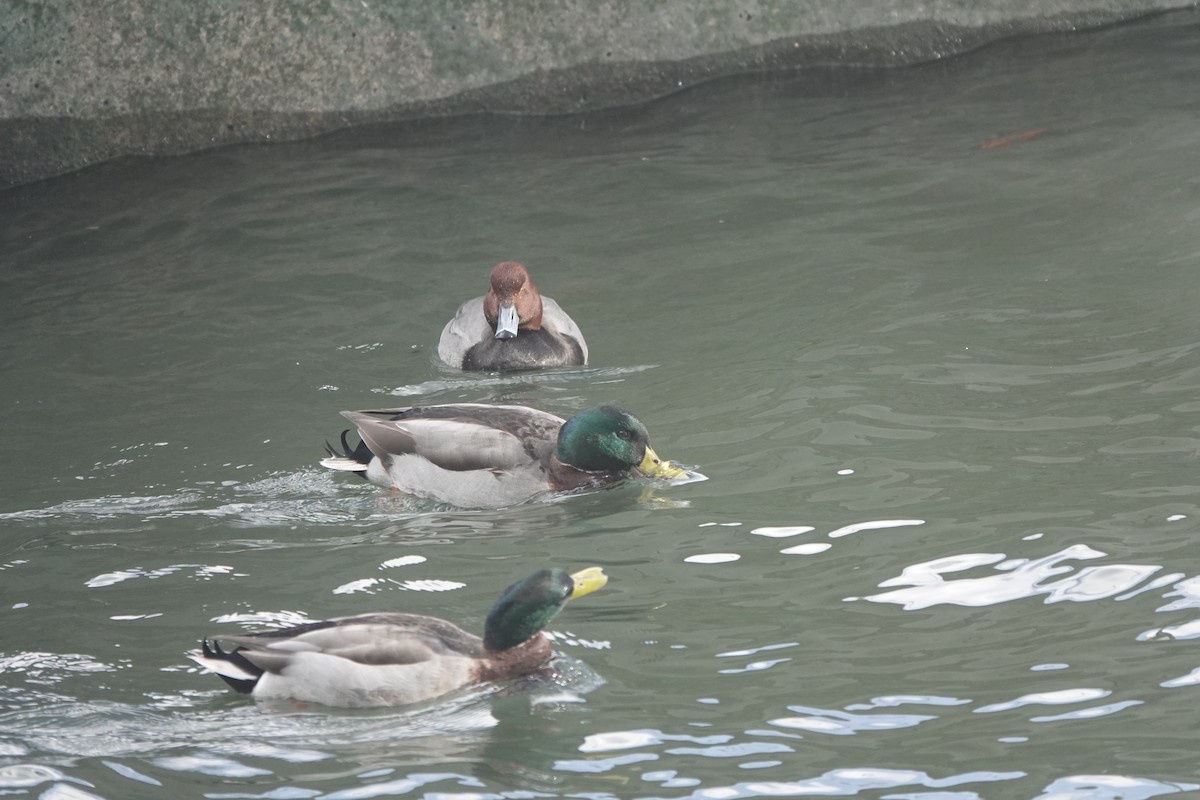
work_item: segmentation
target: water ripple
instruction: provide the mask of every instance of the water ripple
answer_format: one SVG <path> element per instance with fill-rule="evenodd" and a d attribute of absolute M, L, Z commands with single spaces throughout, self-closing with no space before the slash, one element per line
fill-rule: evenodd
<path fill-rule="evenodd" d="M 1150 351 L 1124 350 L 1100 355 L 1081 363 L 1037 364 L 1008 364 L 977 362 L 953 362 L 938 364 L 919 364 L 877 367 L 875 371 L 879 374 L 900 376 L 915 382 L 1006 389 L 1014 387 L 1035 385 L 1071 375 L 1086 375 L 1137 372 L 1140 367 L 1157 364 L 1168 364 L 1179 359 L 1188 357 L 1200 346 L 1197 342 Z M 1178 389 L 1194 386 L 1194 368 L 1171 380 L 1151 385 L 1150 391 Z M 890 329 L 909 324 L 926 324 L 932 319 L 942 319 L 942 313 L 929 315 L 929 319 L 914 319 L 888 328 Z M 978 420 L 984 424 L 997 424 L 990 421 Z"/>
<path fill-rule="evenodd" d="M 122 662 L 117 665 L 101 662 L 86 654 L 43 652 L 20 652 L 6 655 L 0 651 L 0 674 L 7 673 L 23 674 L 28 683 L 50 685 L 59 683 L 72 674 L 114 672 L 121 668 L 128 667 L 128 662 Z"/>
<path fill-rule="evenodd" d="M 974 713 L 991 713 L 1010 710 L 1030 705 L 1055 705 L 1084 702 L 1105 697 L 1112 693 L 1105 689 L 1070 689 L 1048 692 L 1034 693 L 1022 696 L 1006 702 L 991 704 L 974 709 Z"/>
<path fill-rule="evenodd" d="M 1057 779 L 1033 800 L 1146 800 L 1153 797 L 1200 790 L 1200 784 L 1177 782 L 1163 782 L 1150 779 L 1123 775 L 1075 775 Z"/>
<path fill-rule="evenodd" d="M 566 383 L 577 381 L 590 381 L 600 383 L 609 383 L 623 380 L 626 375 L 635 374 L 655 369 L 659 365 L 636 365 L 629 366 L 602 368 L 590 368 L 586 367 L 545 370 L 534 372 L 500 375 L 485 373 L 474 374 L 457 372 L 451 377 L 427 381 L 418 384 L 373 390 L 378 393 L 401 397 L 414 396 L 424 396 L 490 387 L 512 388 L 521 386 Z"/>
<path fill-rule="evenodd" d="M 852 414 L 879 421 L 894 424 L 925 428 L 967 429 L 985 431 L 1056 431 L 1121 424 L 1111 417 L 1103 416 L 1077 417 L 1040 416 L 1021 419 L 1008 418 L 995 420 L 981 417 L 938 415 L 927 415 L 895 412 L 885 406 L 871 405 L 861 405 L 845 409 L 843 413 Z"/>
<path fill-rule="evenodd" d="M 788 707 L 789 711 L 795 712 L 799 716 L 780 717 L 768 720 L 769 724 L 792 730 L 803 730 L 808 732 L 840 736 L 847 736 L 861 733 L 894 730 L 914 727 L 920 724 L 938 718 L 932 715 L 906 714 L 878 714 L 854 713 L 833 709 L 823 709 L 798 705 Z"/>
<path fill-rule="evenodd" d="M 866 791 L 896 789 L 911 786 L 920 786 L 937 789 L 979 783 L 993 783 L 1016 780 L 1025 777 L 1025 772 L 995 772 L 985 771 L 964 773 L 943 778 L 933 778 L 926 772 L 914 770 L 863 768 L 844 768 L 829 771 L 817 777 L 793 781 L 765 781 L 743 782 L 717 787 L 708 787 L 688 795 L 681 796 L 681 800 L 741 800 L 745 798 L 807 796 L 854 796 Z"/>
<path fill-rule="evenodd" d="M 116 758 L 156 755 L 151 764 L 174 771 L 235 775 L 245 767 L 260 775 L 275 772 L 270 762 L 301 764 L 328 760 L 373 743 L 421 740 L 432 746 L 440 742 L 453 749 L 469 746 L 497 725 L 491 703 L 511 697 L 525 697 L 543 713 L 553 713 L 565 696 L 574 704 L 604 682 L 581 662 L 561 654 L 545 674 L 507 686 L 486 686 L 462 692 L 437 703 L 410 709 L 379 709 L 362 712 L 331 710 L 315 712 L 293 702 L 261 703 L 232 697 L 224 688 L 189 692 L 187 696 L 162 697 L 152 705 L 134 705 L 43 696 L 37 704 L 0 711 L 0 751 L 22 755 Z M 545 696 L 558 699 L 548 705 L 539 701 Z M 253 759 L 258 763 L 247 767 L 246 759 Z"/>
<path fill-rule="evenodd" d="M 612 731 L 588 735 L 578 747 L 579 752 L 589 753 L 610 752 L 659 745 L 669 742 L 687 742 L 704 745 L 725 744 L 733 738 L 729 735 L 723 734 L 700 736 L 688 734 L 669 734 L 657 729 L 635 729 L 633 730 Z"/>
<path fill-rule="evenodd" d="M 1056 715 L 1037 716 L 1029 718 L 1031 722 L 1051 722 L 1067 720 L 1086 720 L 1111 715 L 1127 708 L 1142 705 L 1144 701 L 1128 700 L 1066 712 Z"/>
<path fill-rule="evenodd" d="M 761 671 L 769 669 L 780 664 L 794 660 L 790 658 L 781 658 L 751 662 L 740 668 L 729 668 L 718 670 L 718 674 L 736 674 Z"/>
<path fill-rule="evenodd" d="M 89 588 L 96 588 L 109 586 L 132 579 L 143 578 L 153 580 L 186 570 L 190 570 L 194 578 L 201 580 L 208 580 L 214 576 L 221 575 L 229 575 L 233 577 L 247 577 L 244 573 L 235 573 L 233 567 L 225 565 L 179 564 L 150 570 L 139 568 L 125 569 L 98 575 L 85 582 L 85 586 Z"/>
<path fill-rule="evenodd" d="M 696 755 L 714 758 L 741 758 L 753 755 L 789 753 L 795 752 L 794 748 L 777 742 L 745 742 L 729 745 L 717 745 L 705 747 L 678 747 L 665 750 L 668 755 Z"/>
<path fill-rule="evenodd" d="M 1083 544 L 1075 544 L 1055 553 L 1035 559 L 1009 558 L 1003 553 L 967 553 L 944 557 L 906 567 L 899 576 L 880 582 L 880 588 L 896 586 L 909 587 L 862 597 L 872 602 L 899 604 L 906 610 L 917 610 L 945 604 L 972 607 L 981 607 L 1044 595 L 1046 604 L 1064 601 L 1085 602 L 1114 597 L 1119 600 L 1128 598 L 1136 587 L 1163 568 L 1157 565 L 1115 564 L 1078 569 L 1064 563 L 1070 560 L 1092 560 L 1105 557 L 1105 553 Z M 945 575 L 990 565 L 997 574 L 948 580 Z M 1174 573 L 1155 579 L 1148 588 L 1162 586 L 1185 576 Z M 1049 578 L 1073 572 L 1068 576 L 1052 582 Z"/>

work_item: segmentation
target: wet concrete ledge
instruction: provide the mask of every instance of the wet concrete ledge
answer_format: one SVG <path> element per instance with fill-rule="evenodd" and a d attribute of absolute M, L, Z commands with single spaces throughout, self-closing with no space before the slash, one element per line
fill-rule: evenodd
<path fill-rule="evenodd" d="M 743 72 L 823 66 L 901 66 L 948 57 L 1011 36 L 1094 29 L 1193 4 L 1169 0 L 892 0 L 886 3 L 674 0 L 643 4 L 632 0 L 486 0 L 434 3 L 423 0 L 276 0 L 240 3 L 229 0 L 119 0 L 101 5 L 84 0 L 9 0 L 0 3 L 0 188 L 40 179 L 120 156 L 179 154 L 231 143 L 302 138 L 360 124 L 470 113 L 566 113 L 643 101 L 708 79 Z"/>

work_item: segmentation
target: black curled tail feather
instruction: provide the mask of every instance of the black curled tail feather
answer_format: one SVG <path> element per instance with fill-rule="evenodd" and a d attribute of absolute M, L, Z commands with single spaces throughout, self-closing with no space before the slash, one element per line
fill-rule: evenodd
<path fill-rule="evenodd" d="M 325 447 L 328 456 L 338 458 L 347 458 L 365 466 L 369 465 L 374 456 L 364 441 L 360 441 L 357 446 L 352 448 L 347 439 L 350 429 L 346 429 L 340 434 L 341 452 L 326 440 Z M 365 480 L 367 479 L 365 472 L 359 472 L 358 475 Z"/>
<path fill-rule="evenodd" d="M 341 451 L 326 441 L 325 445 L 326 455 L 337 458 L 347 458 L 368 466 L 373 456 L 365 442 L 360 441 L 358 445 L 352 448 L 347 439 L 350 429 L 342 430 L 340 437 Z"/>
<path fill-rule="evenodd" d="M 209 640 L 205 639 L 202 642 L 202 654 L 207 658 L 227 661 L 255 677 L 251 679 L 240 679 L 217 672 L 218 676 L 232 688 L 240 693 L 250 694 L 264 671 L 242 656 L 237 649 L 225 652 L 214 639 L 210 647 Z"/>

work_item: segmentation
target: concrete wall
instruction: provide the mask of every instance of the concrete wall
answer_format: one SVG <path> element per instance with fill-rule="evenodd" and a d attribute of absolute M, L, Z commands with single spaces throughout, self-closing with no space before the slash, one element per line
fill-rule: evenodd
<path fill-rule="evenodd" d="M 1090 28 L 1190 4 L 1173 0 L 613 0 L 109 0 L 0 0 L 0 187 L 57 174 L 120 155 L 178 153 L 234 142 L 296 138 L 364 122 L 479 111 L 562 112 L 637 101 L 725 73 L 816 64 L 899 65 L 948 56 L 1012 34 Z"/>

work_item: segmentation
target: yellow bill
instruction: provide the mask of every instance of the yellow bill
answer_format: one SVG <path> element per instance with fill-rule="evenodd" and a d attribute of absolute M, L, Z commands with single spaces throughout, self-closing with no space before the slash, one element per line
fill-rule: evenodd
<path fill-rule="evenodd" d="M 594 592 L 606 585 L 609 579 L 602 567 L 590 567 L 570 575 L 574 583 L 571 600 Z"/>
<path fill-rule="evenodd" d="M 645 476 L 670 480 L 687 476 L 687 471 L 659 457 L 652 447 L 647 445 L 643 460 L 636 468 L 639 473 Z"/>

